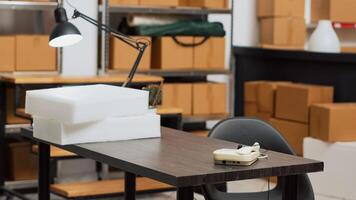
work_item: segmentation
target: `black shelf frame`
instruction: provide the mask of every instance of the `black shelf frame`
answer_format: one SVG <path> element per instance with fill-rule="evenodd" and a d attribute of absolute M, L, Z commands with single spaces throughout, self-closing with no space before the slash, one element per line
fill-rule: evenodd
<path fill-rule="evenodd" d="M 316 53 L 304 51 L 276 50 L 242 47 L 234 47 L 234 53 L 236 66 L 235 77 L 235 116 L 243 116 L 244 100 L 244 83 L 248 81 L 260 80 L 283 81 L 290 81 L 300 83 L 326 85 L 334 87 L 334 102 L 356 102 L 356 54 L 322 53 Z"/>

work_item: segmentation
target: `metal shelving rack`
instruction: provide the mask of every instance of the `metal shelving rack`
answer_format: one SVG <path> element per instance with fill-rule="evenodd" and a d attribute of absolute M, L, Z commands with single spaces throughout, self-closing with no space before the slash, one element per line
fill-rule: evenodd
<path fill-rule="evenodd" d="M 99 9 L 102 15 L 101 19 L 103 24 L 110 24 L 110 13 L 118 13 L 123 15 L 130 14 L 143 14 L 182 15 L 196 17 L 204 17 L 207 19 L 208 14 L 221 14 L 232 15 L 232 9 L 208 9 L 189 7 L 178 7 L 174 8 L 170 7 L 165 8 L 163 7 L 128 6 L 109 6 L 108 0 L 104 0 L 100 6 Z M 229 87 L 230 89 L 228 93 L 229 97 L 229 110 L 232 112 L 227 115 L 196 116 L 188 116 L 183 118 L 183 123 L 192 123 L 205 122 L 211 120 L 220 120 L 233 115 L 234 105 L 234 90 L 233 88 L 235 83 L 234 76 L 234 66 L 231 60 L 229 64 L 230 69 L 216 70 L 159 70 L 155 69 L 137 72 L 150 75 L 158 75 L 167 79 L 174 78 L 183 78 L 206 77 L 209 75 L 226 75 L 229 79 Z M 101 61 L 99 73 L 100 74 L 122 73 L 126 71 L 109 70 L 110 50 L 110 44 L 109 35 L 102 31 L 101 38 Z M 233 8 L 233 0 L 231 2 L 231 8 Z M 231 24 L 231 32 L 233 29 L 232 22 Z M 232 37 L 230 47 L 232 48 Z"/>
<path fill-rule="evenodd" d="M 43 11 L 54 11 L 58 4 L 57 2 L 39 2 L 17 1 L 0 1 L 0 10 L 26 11 L 33 11 L 39 13 Z M 30 188 L 35 188 L 36 184 L 36 181 L 5 181 L 4 177 L 0 177 L 0 194 L 6 194 L 11 196 L 15 196 L 20 199 L 27 200 L 28 198 L 17 192 L 13 189 Z M 16 134 L 20 128 L 27 125 L 5 125 L 6 133 L 2 133 L 7 135 L 10 134 Z M 58 71 L 54 73 L 58 73 L 60 69 L 60 63 L 57 64 Z M 46 74 L 52 74 L 55 72 L 40 72 Z M 33 73 L 31 72 L 18 72 L 21 73 Z M 1 109 L 6 111 L 6 108 Z M 58 52 L 58 56 L 60 56 L 59 51 Z M 0 150 L 3 151 L 3 149 Z M 39 74 L 41 73 L 36 73 Z M 4 92 L 6 91 L 1 91 Z"/>
<path fill-rule="evenodd" d="M 23 11 L 34 11 L 40 13 L 43 11 L 54 11 L 58 5 L 58 3 L 56 2 L 38 2 L 32 1 L 34 2 L 26 1 L 0 1 L 0 10 L 4 10 Z M 13 72 L 16 74 L 58 74 L 61 72 L 62 64 L 62 58 L 61 49 L 57 49 L 57 70 L 55 71 L 43 71 L 39 72 L 39 71 L 18 72 Z M 40 14 L 39 20 L 42 16 Z"/>

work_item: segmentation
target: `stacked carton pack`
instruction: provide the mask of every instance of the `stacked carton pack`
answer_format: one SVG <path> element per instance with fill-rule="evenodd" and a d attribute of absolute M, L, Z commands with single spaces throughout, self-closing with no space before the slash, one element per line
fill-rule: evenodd
<path fill-rule="evenodd" d="M 62 145 L 97 142 L 114 141 L 136 139 L 160 137 L 160 117 L 148 108 L 148 92 L 144 91 L 126 88 L 104 85 L 90 85 L 88 86 L 80 86 L 49 89 L 28 91 L 26 95 L 26 113 L 31 114 L 34 120 L 34 136 L 43 140 Z"/>
<path fill-rule="evenodd" d="M 0 72 L 27 71 L 56 71 L 56 49 L 48 46 L 48 35 L 0 35 Z"/>
<path fill-rule="evenodd" d="M 303 155 L 303 139 L 309 136 L 309 118 L 310 108 L 313 103 L 331 103 L 333 100 L 333 87 L 301 84 L 296 84 L 285 82 L 280 82 L 260 81 L 258 82 L 250 82 L 246 83 L 245 92 L 245 111 L 245 116 L 257 116 L 257 117 L 265 120 L 270 123 L 281 132 L 281 133 L 291 145 L 298 155 Z M 255 99 L 256 103 L 256 111 L 255 115 L 252 111 L 253 106 L 251 95 L 253 87 L 255 85 L 256 97 Z"/>
<path fill-rule="evenodd" d="M 270 123 L 270 119 L 275 116 L 275 99 L 276 89 L 278 85 L 288 84 L 288 82 L 282 82 L 262 81 L 252 81 L 250 82 L 245 82 L 244 99 L 245 116 L 252 117 L 256 117 Z"/>
<path fill-rule="evenodd" d="M 257 6 L 258 4 L 257 12 L 260 23 L 260 42 L 262 47 L 271 48 L 299 49 L 304 49 L 304 46 L 306 38 L 306 28 L 304 16 L 304 12 L 305 2 L 300 0 L 259 0 Z"/>
<path fill-rule="evenodd" d="M 272 100 L 275 102 L 273 115 L 268 120 L 286 139 L 298 155 L 303 155 L 307 158 L 324 161 L 325 165 L 325 169 L 323 173 L 310 174 L 311 180 L 315 193 L 321 196 L 326 196 L 330 199 L 338 200 L 345 199 L 356 199 L 356 194 L 353 185 L 356 185 L 354 168 L 356 167 L 356 161 L 353 155 L 356 151 L 356 103 L 333 103 L 333 94 L 334 92 L 332 87 L 315 85 L 285 83 L 277 85 L 274 91 L 276 97 Z M 245 115 L 250 116 L 258 116 L 261 109 L 261 105 L 271 105 L 268 100 L 259 99 L 257 91 L 261 84 L 266 84 L 266 81 L 254 81 L 245 84 Z M 340 169 L 341 164 L 343 166 L 341 171 Z"/>
<path fill-rule="evenodd" d="M 304 155 L 308 158 L 322 160 L 325 164 L 324 172 L 310 175 L 311 181 L 317 194 L 335 197 L 332 199 L 356 199 L 356 193 L 353 186 L 356 184 L 355 177 L 356 160 L 354 155 L 356 151 L 356 125 L 355 121 L 356 117 L 356 103 L 330 103 L 328 104 L 316 104 L 312 106 L 310 116 L 310 136 L 313 138 L 306 138 L 304 141 Z"/>

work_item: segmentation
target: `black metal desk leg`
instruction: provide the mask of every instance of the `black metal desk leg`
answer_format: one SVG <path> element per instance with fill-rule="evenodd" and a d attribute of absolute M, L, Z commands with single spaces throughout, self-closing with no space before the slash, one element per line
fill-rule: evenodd
<path fill-rule="evenodd" d="M 183 187 L 181 188 L 177 188 L 177 200 L 193 200 L 194 198 L 194 188 L 192 187 Z"/>
<path fill-rule="evenodd" d="M 39 174 L 38 179 L 39 183 L 38 188 L 38 199 L 41 200 L 49 200 L 50 198 L 50 148 L 49 144 L 39 143 Z"/>
<path fill-rule="evenodd" d="M 125 195 L 124 193 L 125 200 L 135 200 L 136 198 L 136 175 L 128 172 L 125 172 Z"/>
<path fill-rule="evenodd" d="M 6 149 L 5 144 L 6 146 L 5 140 L 5 136 L 6 114 L 6 107 L 7 109 L 6 100 L 6 92 L 5 85 L 4 83 L 0 83 L 0 130 L 0 194 L 1 196 L 3 192 L 1 188 L 4 187 L 5 183 L 6 167 L 5 168 L 6 162 Z"/>
<path fill-rule="evenodd" d="M 286 176 L 285 179 L 284 191 L 283 196 L 283 200 L 298 200 L 298 176 L 296 175 L 292 176 Z"/>

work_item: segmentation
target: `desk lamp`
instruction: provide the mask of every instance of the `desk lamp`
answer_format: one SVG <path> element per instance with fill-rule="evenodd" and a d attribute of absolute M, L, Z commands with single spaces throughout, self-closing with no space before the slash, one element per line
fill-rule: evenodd
<path fill-rule="evenodd" d="M 53 30 L 50 36 L 49 41 L 49 45 L 53 47 L 64 47 L 73 45 L 81 41 L 83 37 L 78 29 L 72 23 L 68 22 L 67 14 L 65 8 L 58 6 L 54 12 L 57 25 Z M 81 18 L 97 27 L 102 31 L 104 31 L 109 34 L 122 41 L 133 48 L 137 49 L 138 53 L 138 56 L 132 67 L 131 71 L 130 71 L 127 79 L 123 85 L 123 87 L 127 87 L 131 82 L 136 72 L 146 48 L 149 44 L 149 40 L 144 42 L 139 39 L 134 39 L 122 33 L 115 30 L 104 24 L 100 24 L 99 22 L 92 18 L 82 13 L 75 9 L 73 14 L 72 19 Z"/>

